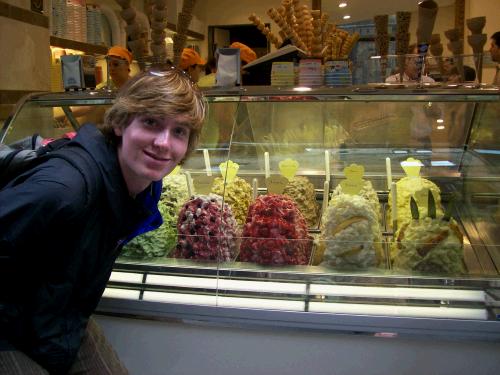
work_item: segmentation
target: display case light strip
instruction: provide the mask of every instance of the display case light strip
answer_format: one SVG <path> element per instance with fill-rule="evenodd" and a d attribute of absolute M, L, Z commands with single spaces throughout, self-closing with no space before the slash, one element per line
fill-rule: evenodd
<path fill-rule="evenodd" d="M 493 154 L 497 155 L 500 154 L 500 150 L 496 150 L 482 149 L 477 149 L 473 151 L 476 151 L 477 153 L 488 154 Z"/>
<path fill-rule="evenodd" d="M 344 286 L 346 285 L 323 285 L 311 284 L 310 289 L 310 295 L 342 296 L 355 297 L 389 298 L 404 299 L 442 300 L 451 301 L 460 301 L 485 302 L 485 293 L 482 291 L 478 291 L 454 289 L 438 289 L 424 288 L 384 287 Z"/>
<path fill-rule="evenodd" d="M 282 300 L 274 299 L 243 298 L 237 297 L 227 297 L 219 296 L 217 300 L 217 305 L 220 307 L 247 308 L 260 309 L 283 310 L 292 311 L 305 311 L 305 302 L 303 301 Z"/>
<path fill-rule="evenodd" d="M 405 317 L 432 318 L 468 319 L 475 320 L 487 320 L 487 311 L 484 309 L 478 309 L 443 307 L 404 306 L 384 305 L 352 304 L 319 302 L 309 302 L 309 312 L 348 314 L 365 315 L 392 316 Z"/>
<path fill-rule="evenodd" d="M 221 279 L 211 278 L 188 277 L 163 275 L 153 275 L 149 274 L 146 279 L 146 283 L 152 285 L 160 285 L 178 287 L 194 288 L 213 289 L 217 289 L 236 291 L 289 294 L 306 294 L 306 284 L 302 283 L 269 282 L 261 281 L 251 281 L 241 280 Z"/>
<path fill-rule="evenodd" d="M 269 282 L 263 281 L 249 281 L 241 280 L 219 279 L 218 288 L 224 290 L 246 291 L 255 292 L 271 293 L 290 294 L 306 294 L 306 284 L 302 283 Z"/>
<path fill-rule="evenodd" d="M 177 276 L 161 275 L 157 275 L 149 274 L 146 278 L 146 284 L 179 287 L 194 288 L 213 289 L 217 289 L 217 279 L 215 278 L 188 277 Z"/>
<path fill-rule="evenodd" d="M 123 272 L 113 271 L 111 274 L 109 281 L 119 282 L 140 283 L 142 283 L 143 278 L 143 274 L 141 273 L 135 273 Z"/>
<path fill-rule="evenodd" d="M 216 306 L 216 295 L 199 295 L 195 294 L 175 293 L 155 292 L 149 291 L 145 291 L 143 295 L 143 300 L 146 301 L 184 304 L 201 305 Z"/>
<path fill-rule="evenodd" d="M 110 298 L 128 299 L 131 300 L 139 300 L 140 292 L 141 291 L 135 290 L 124 289 L 114 288 L 108 288 L 110 287 L 106 288 L 103 294 L 103 297 Z"/>

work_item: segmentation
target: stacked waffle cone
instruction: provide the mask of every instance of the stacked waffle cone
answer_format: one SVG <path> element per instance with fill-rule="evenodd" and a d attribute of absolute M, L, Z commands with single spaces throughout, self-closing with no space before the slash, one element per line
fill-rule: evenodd
<path fill-rule="evenodd" d="M 127 44 L 132 51 L 134 58 L 140 61 L 142 59 L 146 44 L 145 40 L 140 37 L 141 29 L 139 23 L 137 22 L 135 9 L 131 5 L 131 0 L 117 0 L 118 4 L 122 7 L 121 16 L 126 23 L 125 27 L 126 33 L 130 40 Z"/>
<path fill-rule="evenodd" d="M 387 56 L 389 47 L 388 21 L 388 15 L 377 15 L 374 17 L 375 29 L 376 33 L 375 38 L 375 43 L 378 55 L 381 56 Z"/>
<path fill-rule="evenodd" d="M 279 35 L 283 41 L 289 39 L 296 46 L 305 52 L 308 56 L 316 58 L 324 58 L 325 60 L 346 59 L 358 40 L 360 35 L 357 33 L 349 34 L 346 30 L 337 29 L 336 25 L 328 23 L 328 14 L 322 14 L 320 10 L 310 10 L 308 6 L 300 3 L 300 0 L 282 0 L 279 7 L 275 8 L 270 8 L 267 13 L 271 20 L 279 26 Z M 251 14 L 248 19 L 278 48 L 282 43 L 263 23 L 257 15 Z"/>
<path fill-rule="evenodd" d="M 322 41 L 321 14 L 321 10 L 313 10 L 311 13 L 313 19 L 312 23 L 313 27 L 313 36 L 310 51 L 310 56 L 317 58 L 322 58 Z"/>
<path fill-rule="evenodd" d="M 424 0 L 418 4 L 418 15 L 417 38 L 417 42 L 419 45 L 424 44 L 429 44 L 438 10 L 438 6 L 436 2 L 432 0 Z"/>
<path fill-rule="evenodd" d="M 467 19 L 466 21 L 468 29 L 471 31 L 471 35 L 468 36 L 468 42 L 472 49 L 475 54 L 482 53 L 485 44 L 487 40 L 487 34 L 482 33 L 483 28 L 486 22 L 486 17 L 478 17 Z"/>
<path fill-rule="evenodd" d="M 154 60 L 158 62 L 162 62 L 166 61 L 167 57 L 167 53 L 166 44 L 165 40 L 166 36 L 165 30 L 167 26 L 167 19 L 166 0 L 154 0 L 152 4 L 151 23 L 151 39 L 150 48 L 153 54 Z"/>
<path fill-rule="evenodd" d="M 396 54 L 401 55 L 406 54 L 408 50 L 410 38 L 409 28 L 411 19 L 411 12 L 405 12 L 401 11 L 396 13 Z"/>
<path fill-rule="evenodd" d="M 194 7 L 196 3 L 196 0 L 183 0 L 182 10 L 178 14 L 176 29 L 176 33 L 173 38 L 174 43 L 173 48 L 174 52 L 173 61 L 174 65 L 179 65 L 180 60 L 182 53 L 182 51 L 186 43 L 187 37 L 186 33 L 192 18 L 193 14 Z"/>
<path fill-rule="evenodd" d="M 267 39 L 270 42 L 277 48 L 281 47 L 282 42 L 276 35 L 272 33 L 270 29 L 262 22 L 260 18 L 255 15 L 255 13 L 252 13 L 248 18 Z"/>
<path fill-rule="evenodd" d="M 306 45 L 306 50 L 308 51 L 311 49 L 313 37 L 314 36 L 313 31 L 313 22 L 312 24 L 313 18 L 311 12 L 307 5 L 300 5 L 297 7 L 299 16 L 297 17 L 298 23 L 298 31 L 299 35 Z"/>
<path fill-rule="evenodd" d="M 294 26 L 289 24 L 284 16 L 278 10 L 274 8 L 270 8 L 267 12 L 268 16 L 277 24 L 283 32 L 287 39 L 290 39 L 294 45 L 303 50 L 307 50 L 307 47 L 297 33 L 293 27 Z"/>
<path fill-rule="evenodd" d="M 471 35 L 468 36 L 468 43 L 472 48 L 475 56 L 474 58 L 477 75 L 479 82 L 483 81 L 482 80 L 482 72 L 483 52 L 484 46 L 487 40 L 487 34 L 481 33 L 486 23 L 486 17 L 478 17 L 467 19 L 466 22 L 468 28 L 471 32 Z"/>
<path fill-rule="evenodd" d="M 460 32 L 458 28 L 453 28 L 455 29 L 450 29 L 445 31 L 445 35 L 449 40 L 449 44 L 448 42 L 447 47 L 453 55 L 458 55 L 463 53 L 463 39 L 460 39 Z"/>

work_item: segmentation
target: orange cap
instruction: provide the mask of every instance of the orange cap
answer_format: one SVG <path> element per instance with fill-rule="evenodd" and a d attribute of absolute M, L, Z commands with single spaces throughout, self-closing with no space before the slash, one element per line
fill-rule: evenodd
<path fill-rule="evenodd" d="M 230 48 L 239 48 L 240 50 L 240 59 L 246 63 L 250 63 L 257 58 L 256 54 L 251 48 L 244 44 L 239 42 L 233 42 L 230 46 Z"/>
<path fill-rule="evenodd" d="M 131 52 L 124 48 L 120 46 L 112 46 L 108 51 L 107 56 L 117 57 L 125 60 L 130 64 L 131 64 L 133 56 Z"/>
<path fill-rule="evenodd" d="M 196 51 L 190 48 L 184 48 L 181 57 L 180 68 L 184 70 L 186 70 L 189 66 L 196 65 L 205 65 L 206 61 L 202 58 L 200 56 Z"/>

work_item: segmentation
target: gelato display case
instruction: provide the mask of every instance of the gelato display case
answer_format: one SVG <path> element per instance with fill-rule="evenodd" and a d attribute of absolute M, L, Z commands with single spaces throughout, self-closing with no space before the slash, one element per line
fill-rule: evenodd
<path fill-rule="evenodd" d="M 259 325 L 354 333 L 434 336 L 491 341 L 500 341 L 500 127 L 500 90 L 496 87 L 412 87 L 402 88 L 358 86 L 301 91 L 268 87 L 255 87 L 205 91 L 208 111 L 199 146 L 181 167 L 165 177 L 160 209 L 165 222 L 158 230 L 142 235 L 125 246 L 117 262 L 98 310 L 103 314 L 158 320 L 172 319 L 242 325 Z M 1 130 L 0 141 L 8 144 L 35 133 L 54 138 L 89 121 L 99 123 L 113 100 L 113 93 L 93 92 L 70 92 L 62 94 L 34 94 L 22 101 Z"/>

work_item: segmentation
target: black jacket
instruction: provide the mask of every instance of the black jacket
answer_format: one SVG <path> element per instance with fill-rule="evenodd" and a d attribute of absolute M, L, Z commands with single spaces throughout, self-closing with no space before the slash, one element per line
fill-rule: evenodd
<path fill-rule="evenodd" d="M 162 182 L 153 184 L 135 199 L 130 198 L 120 170 L 115 147 L 104 141 L 103 135 L 93 126 L 87 125 L 82 127 L 75 139 L 59 152 L 68 153 L 75 149 L 80 156 L 72 156 L 73 164 L 62 158 L 52 157 L 13 181 L 0 192 L 0 342 L 4 342 L 4 348 L 10 346 L 25 352 L 53 374 L 63 374 L 70 368 L 80 345 L 89 316 L 95 309 L 107 283 L 115 260 L 123 245 L 135 235 L 158 227 L 161 223 L 161 216 L 156 208 Z"/>

